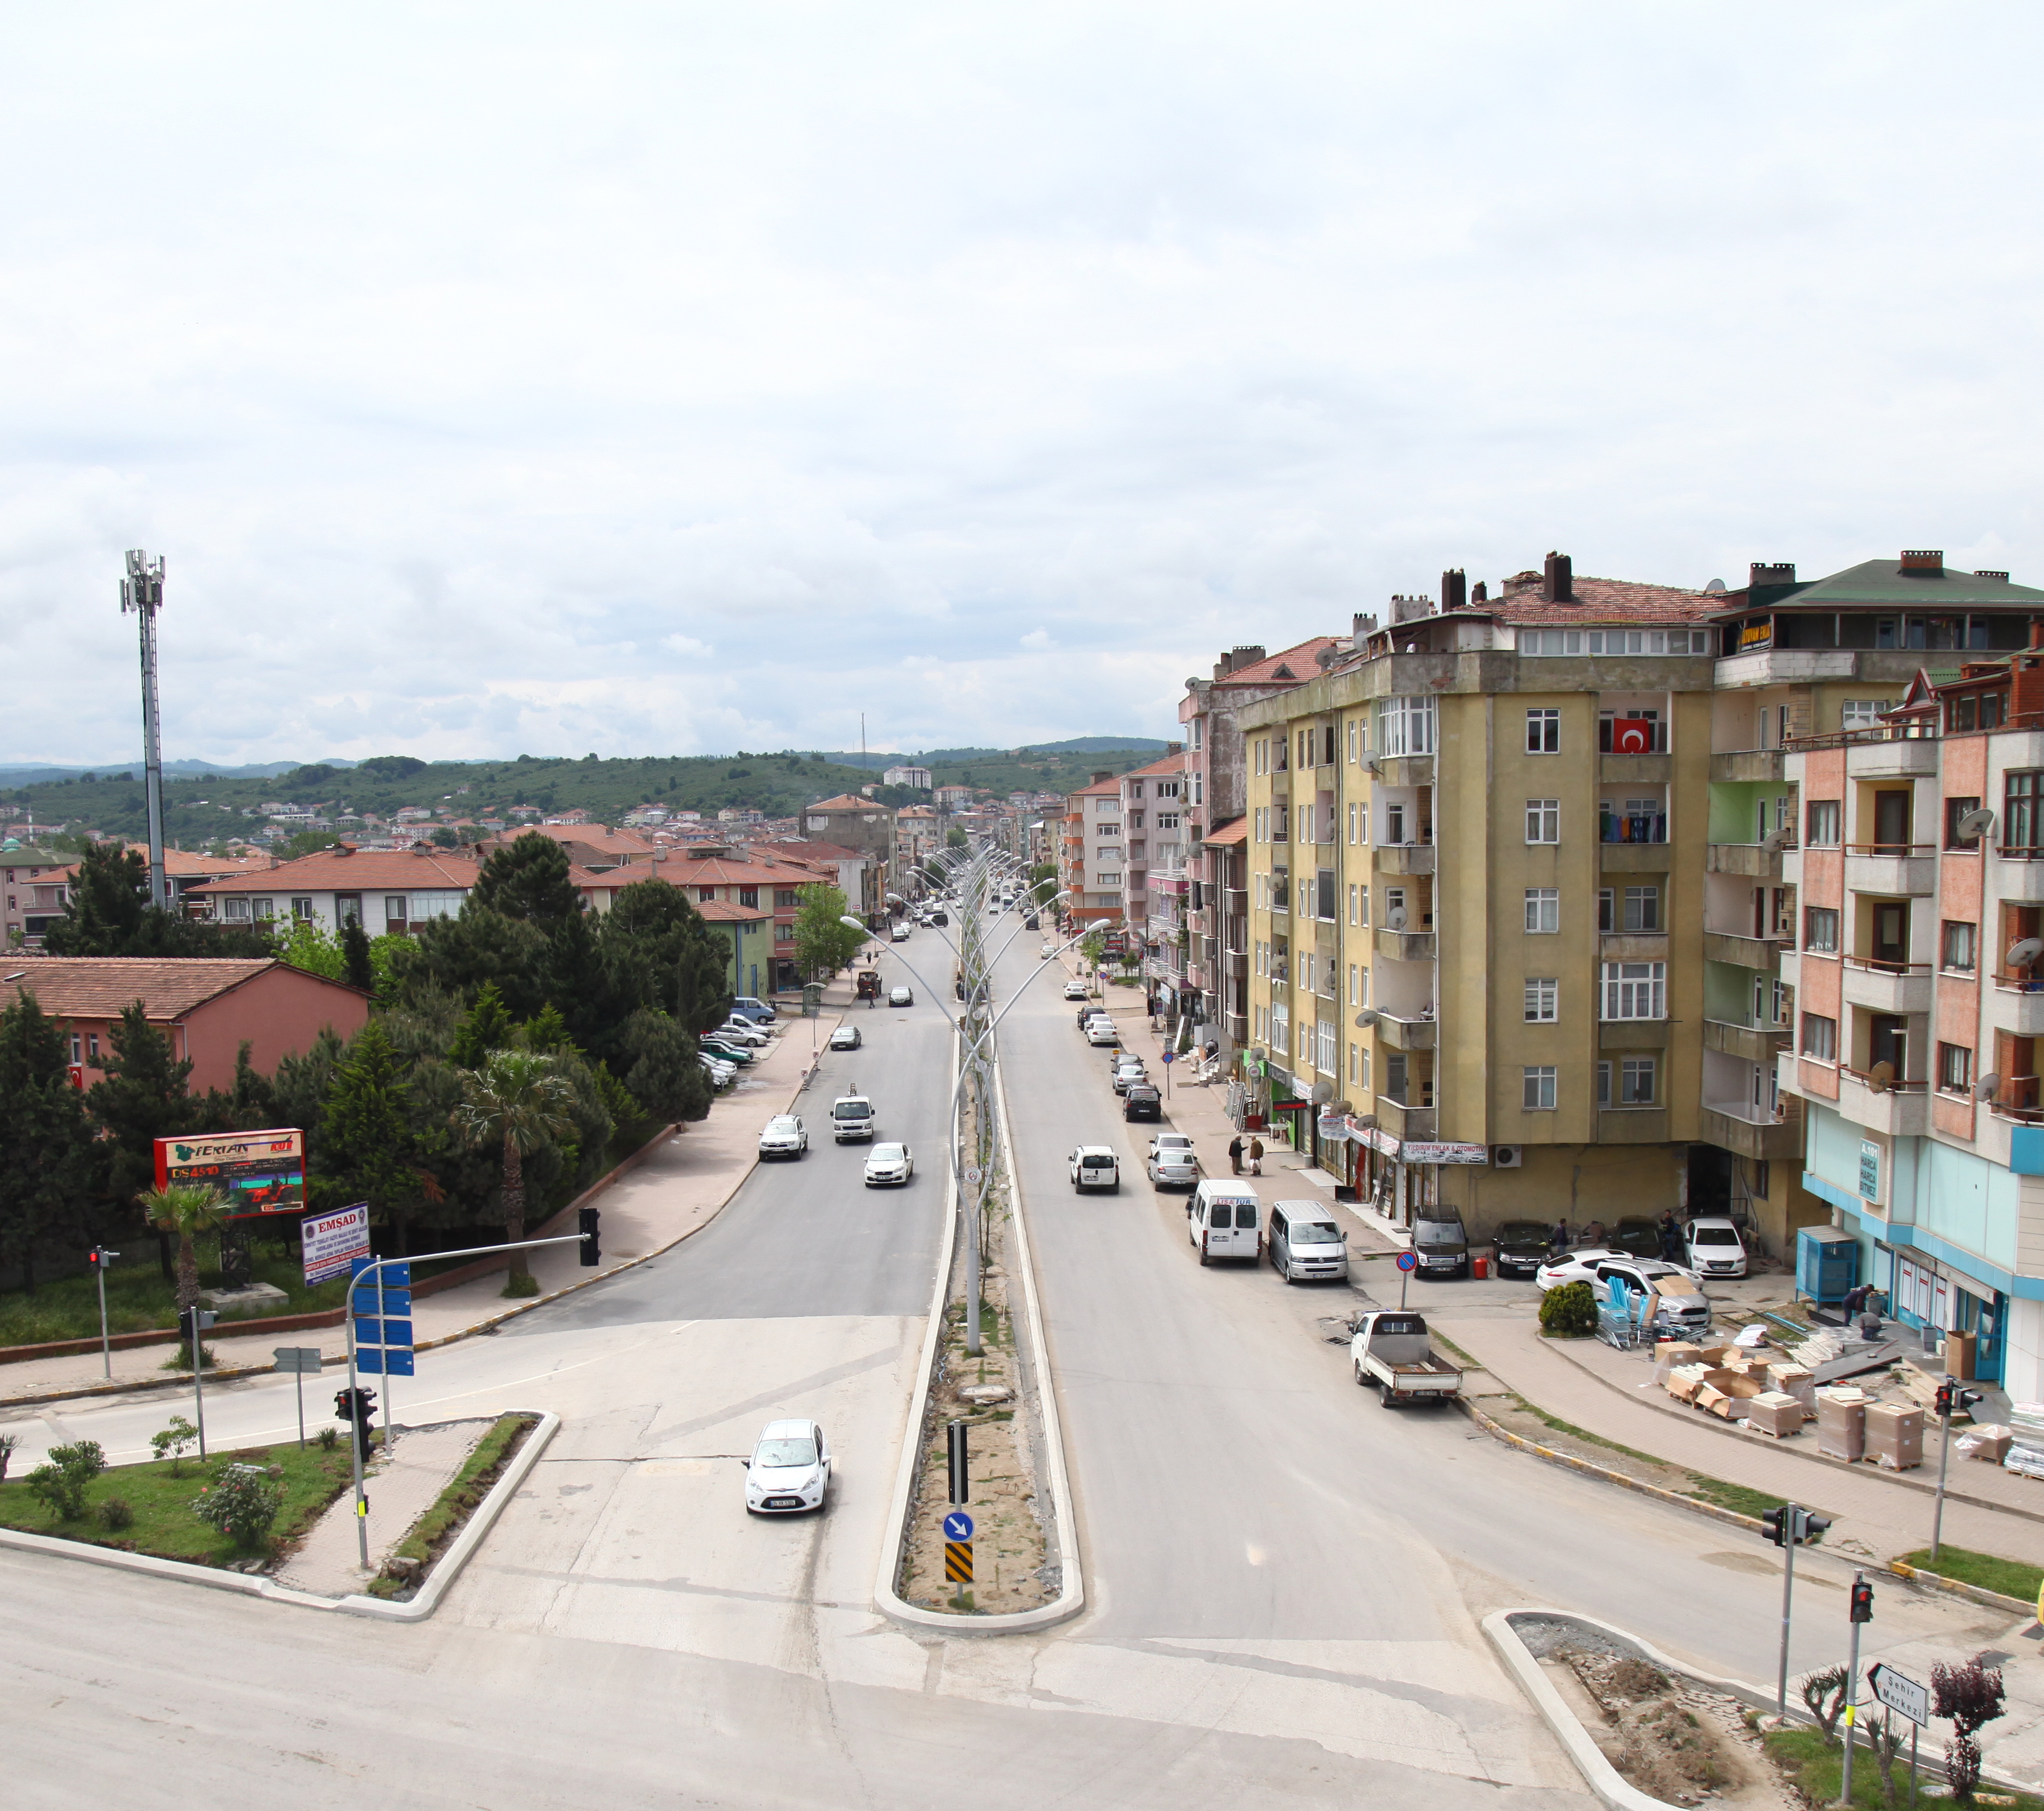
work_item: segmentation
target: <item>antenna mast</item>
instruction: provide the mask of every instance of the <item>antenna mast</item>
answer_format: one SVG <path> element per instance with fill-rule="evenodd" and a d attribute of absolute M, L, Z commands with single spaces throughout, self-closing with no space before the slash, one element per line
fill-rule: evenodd
<path fill-rule="evenodd" d="M 134 611 L 140 619 L 140 661 L 144 712 L 145 781 L 151 901 L 158 909 L 169 909 L 163 838 L 163 818 L 158 694 L 158 664 L 156 617 L 162 604 L 165 561 L 160 555 L 152 563 L 144 550 L 129 550 L 125 555 L 126 577 L 121 584 L 122 613 Z"/>

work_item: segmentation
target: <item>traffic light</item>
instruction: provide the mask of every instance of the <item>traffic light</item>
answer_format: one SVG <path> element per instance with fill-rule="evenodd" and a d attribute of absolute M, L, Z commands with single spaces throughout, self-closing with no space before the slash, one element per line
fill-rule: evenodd
<path fill-rule="evenodd" d="M 213 1311 L 194 1306 L 185 1311 L 180 1320 L 180 1329 L 185 1341 L 197 1350 L 203 1331 L 214 1325 L 217 1317 Z"/>
<path fill-rule="evenodd" d="M 1796 1513 L 1796 1538 L 1799 1544 L 1809 1543 L 1816 1540 L 1829 1529 L 1832 1524 L 1832 1518 L 1819 1515 L 1810 1510 L 1799 1509 Z"/>
<path fill-rule="evenodd" d="M 1959 1388 L 1956 1392 L 1956 1407 L 1961 1412 L 1969 1412 L 1975 1405 L 1986 1399 L 1984 1392 Z"/>
<path fill-rule="evenodd" d="M 102 1246 L 95 1246 L 88 1253 L 88 1267 L 91 1272 L 103 1275 L 121 1253 Z"/>
<path fill-rule="evenodd" d="M 1765 1525 L 1763 1538 L 1778 1547 L 1785 1547 L 1792 1541 L 1792 1510 L 1788 1505 L 1762 1511 L 1759 1518 Z"/>
<path fill-rule="evenodd" d="M 358 1449 L 365 1462 L 369 1456 L 370 1438 L 374 1421 L 374 1410 L 377 1392 L 359 1386 L 352 1389 L 344 1388 L 336 1393 L 336 1418 L 354 1425 Z"/>
<path fill-rule="evenodd" d="M 599 1236 L 599 1211 L 593 1207 L 583 1207 L 578 1211 L 578 1231 L 580 1235 L 579 1263 L 582 1267 L 596 1267 L 601 1263 Z"/>
<path fill-rule="evenodd" d="M 1807 1544 L 1817 1539 L 1831 1526 L 1831 1519 L 1795 1505 L 1788 1504 L 1762 1512 L 1759 1518 L 1764 1525 L 1763 1539 L 1781 1548 Z"/>
<path fill-rule="evenodd" d="M 1857 1574 L 1850 1589 L 1850 1621 L 1855 1624 L 1870 1622 L 1873 1617 L 1873 1590 L 1871 1584 Z"/>
<path fill-rule="evenodd" d="M 1949 1419 L 1954 1413 L 1955 1385 L 1948 1377 L 1936 1385 L 1934 1401 L 1935 1413 L 1942 1418 Z"/>

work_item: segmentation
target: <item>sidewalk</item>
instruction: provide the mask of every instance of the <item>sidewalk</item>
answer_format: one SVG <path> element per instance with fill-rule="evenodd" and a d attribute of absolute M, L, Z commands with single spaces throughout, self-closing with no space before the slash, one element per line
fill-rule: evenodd
<path fill-rule="evenodd" d="M 529 1255 L 541 1294 L 514 1302 L 503 1297 L 503 1272 L 496 1272 L 416 1302 L 413 1318 L 417 1348 L 443 1345 L 651 1257 L 701 1228 L 727 1203 L 756 1162 L 759 1130 L 773 1114 L 795 1110 L 814 1067 L 812 1041 L 819 1050 L 851 1002 L 851 983 L 842 978 L 830 984 L 820 1019 L 783 1018 L 777 1043 L 714 1103 L 707 1120 L 683 1125 L 661 1148 L 598 1195 L 604 1262 L 597 1268 L 582 1268 L 574 1246 L 555 1246 Z M 190 1375 L 161 1368 L 175 1349 L 167 1342 L 114 1351 L 110 1387 L 98 1351 L 0 1366 L 0 1413 L 66 1396 L 162 1388 L 190 1389 Z M 223 1321 L 206 1341 L 222 1373 L 271 1366 L 276 1347 L 317 1345 L 329 1364 L 344 1359 L 348 1344 L 343 1326 L 236 1337 Z"/>

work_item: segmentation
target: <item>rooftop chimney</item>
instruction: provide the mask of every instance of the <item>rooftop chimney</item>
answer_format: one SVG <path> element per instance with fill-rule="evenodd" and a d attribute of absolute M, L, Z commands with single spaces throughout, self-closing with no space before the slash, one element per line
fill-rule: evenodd
<path fill-rule="evenodd" d="M 1796 567 L 1793 562 L 1750 562 L 1750 589 L 1792 585 L 1795 582 Z"/>
<path fill-rule="evenodd" d="M 1240 644 L 1224 654 L 1215 668 L 1215 678 L 1219 680 L 1246 667 L 1258 663 L 1266 658 L 1266 649 L 1262 644 Z"/>
<path fill-rule="evenodd" d="M 1550 602 L 1574 602 L 1571 557 L 1551 551 L 1546 556 L 1542 596 L 1545 600 Z"/>
<path fill-rule="evenodd" d="M 1467 606 L 1467 593 L 1466 575 L 1462 568 L 1443 571 L 1441 580 L 1441 608 L 1443 612 L 1462 609 Z"/>
<path fill-rule="evenodd" d="M 1472 603 L 1482 603 L 1487 601 L 1489 596 L 1487 585 L 1485 581 L 1477 581 L 1473 589 L 1472 594 Z"/>
<path fill-rule="evenodd" d="M 1111 771 L 1095 771 L 1092 776 L 1091 785 L 1099 785 L 1113 779 L 1115 776 Z"/>
<path fill-rule="evenodd" d="M 1378 618 L 1374 614 L 1355 613 L 1352 616 L 1352 639 L 1358 645 L 1378 628 Z"/>
<path fill-rule="evenodd" d="M 1975 571 L 1973 576 L 1977 580 L 1984 580 L 1993 581 L 2007 582 L 2010 575 L 2008 571 L 1982 569 Z"/>
<path fill-rule="evenodd" d="M 1944 570 L 1942 550 L 1903 550 L 1900 558 L 1901 571 L 1942 576 Z"/>
<path fill-rule="evenodd" d="M 1432 604 L 1423 596 L 1408 597 L 1402 594 L 1394 594 L 1391 600 L 1391 615 L 1393 623 L 1404 623 L 1426 617 L 1432 613 Z"/>

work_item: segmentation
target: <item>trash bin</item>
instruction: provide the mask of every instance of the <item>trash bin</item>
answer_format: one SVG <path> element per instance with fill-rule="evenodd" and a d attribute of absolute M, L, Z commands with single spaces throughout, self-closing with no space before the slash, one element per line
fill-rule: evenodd
<path fill-rule="evenodd" d="M 1472 1258 L 1472 1276 L 1473 1280 L 1482 1280 L 1487 1278 L 1489 1259 L 1478 1254 Z"/>

